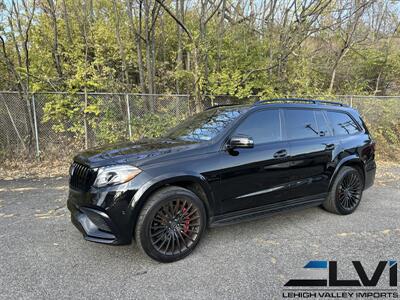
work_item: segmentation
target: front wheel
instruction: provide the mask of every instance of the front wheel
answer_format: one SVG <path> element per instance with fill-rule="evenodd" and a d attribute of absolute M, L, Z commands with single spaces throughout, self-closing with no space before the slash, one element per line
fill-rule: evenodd
<path fill-rule="evenodd" d="M 172 262 L 183 258 L 190 254 L 196 246 L 200 239 L 204 231 L 206 223 L 206 215 L 203 203 L 194 193 L 189 190 L 179 187 L 173 186 L 169 186 L 156 191 L 148 200 L 142 209 L 135 230 L 135 238 L 138 245 L 147 255 L 156 260 L 162 262 Z"/>
<path fill-rule="evenodd" d="M 346 166 L 341 168 L 338 173 L 333 184 L 326 200 L 324 201 L 323 206 L 327 211 L 338 214 L 345 215 L 350 214 L 354 212 L 358 206 L 361 200 L 364 186 L 364 182 L 362 174 L 356 169 L 352 167 Z"/>

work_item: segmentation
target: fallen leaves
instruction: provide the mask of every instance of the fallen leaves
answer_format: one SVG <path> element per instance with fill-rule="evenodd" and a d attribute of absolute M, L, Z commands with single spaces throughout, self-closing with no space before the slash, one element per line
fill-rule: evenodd
<path fill-rule="evenodd" d="M 10 218 L 14 216 L 16 215 L 12 213 L 8 214 L 4 213 L 0 213 L 0 217 L 6 218 Z"/>
<path fill-rule="evenodd" d="M 7 159 L 1 163 L 0 170 L 0 179 L 5 180 L 11 180 L 23 178 L 39 178 L 58 177 L 62 176 L 64 177 L 68 175 L 68 169 L 71 163 L 70 155 L 66 155 L 63 159 L 45 159 L 41 161 L 36 160 L 31 158 L 23 159 Z"/>
<path fill-rule="evenodd" d="M 36 190 L 39 188 L 37 187 L 22 187 L 20 188 L 12 188 L 7 190 L 7 191 L 14 192 L 22 192 Z"/>
<path fill-rule="evenodd" d="M 400 181 L 400 171 L 396 172 L 395 173 L 394 169 L 400 169 L 400 165 L 398 163 L 392 162 L 383 161 L 379 161 L 377 164 L 377 168 L 375 181 L 375 185 L 380 186 L 388 186 L 386 185 L 396 183 L 397 185 Z"/>
<path fill-rule="evenodd" d="M 351 236 L 357 234 L 354 232 L 345 232 L 341 233 L 338 233 L 337 236 L 340 237 L 344 237 Z"/>

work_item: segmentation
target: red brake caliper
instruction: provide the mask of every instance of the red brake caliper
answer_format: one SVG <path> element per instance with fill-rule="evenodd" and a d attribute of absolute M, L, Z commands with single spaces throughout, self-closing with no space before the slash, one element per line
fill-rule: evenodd
<path fill-rule="evenodd" d="M 185 233 L 187 233 L 189 229 L 190 219 L 189 217 L 186 217 L 184 222 L 183 231 Z M 186 214 L 184 213 L 188 210 L 185 208 L 186 207 L 182 208 L 182 214 Z"/>

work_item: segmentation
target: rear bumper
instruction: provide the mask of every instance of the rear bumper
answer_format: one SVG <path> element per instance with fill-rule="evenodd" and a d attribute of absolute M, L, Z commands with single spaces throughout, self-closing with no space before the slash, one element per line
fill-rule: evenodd
<path fill-rule="evenodd" d="M 374 183 L 376 171 L 376 165 L 375 161 L 372 161 L 366 165 L 365 168 L 365 181 L 364 190 L 367 189 L 373 185 Z"/>

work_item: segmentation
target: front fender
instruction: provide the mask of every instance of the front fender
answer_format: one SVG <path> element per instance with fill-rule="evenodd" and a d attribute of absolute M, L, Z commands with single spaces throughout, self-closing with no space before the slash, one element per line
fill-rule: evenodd
<path fill-rule="evenodd" d="M 148 196 L 161 187 L 167 185 L 172 185 L 179 182 L 190 182 L 199 184 L 202 188 L 205 193 L 206 197 L 204 200 L 205 207 L 209 218 L 214 210 L 215 206 L 214 197 L 211 189 L 206 179 L 203 175 L 188 171 L 181 171 L 175 172 L 165 173 L 159 176 L 152 178 L 141 185 L 139 189 L 135 193 L 130 204 L 130 209 L 132 216 L 132 221 L 135 222 L 139 214 L 142 207 Z"/>

